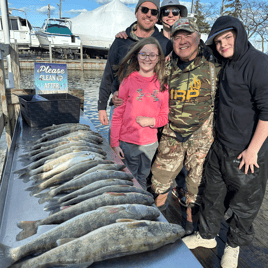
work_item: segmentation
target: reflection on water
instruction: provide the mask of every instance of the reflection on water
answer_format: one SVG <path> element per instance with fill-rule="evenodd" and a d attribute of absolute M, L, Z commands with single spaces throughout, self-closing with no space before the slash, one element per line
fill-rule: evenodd
<path fill-rule="evenodd" d="M 84 89 L 84 96 L 85 100 L 84 107 L 84 112 L 94 125 L 99 133 L 103 136 L 106 140 L 108 136 L 108 126 L 102 126 L 98 118 L 97 102 L 98 98 L 99 87 L 103 71 L 86 71 L 72 70 L 68 70 L 68 88 L 73 89 Z M 21 88 L 28 89 L 34 89 L 34 70 L 21 70 Z M 6 146 L 5 141 L 5 135 L 4 132 L 0 141 L 0 154 Z M 107 112 L 109 115 L 109 107 Z"/>

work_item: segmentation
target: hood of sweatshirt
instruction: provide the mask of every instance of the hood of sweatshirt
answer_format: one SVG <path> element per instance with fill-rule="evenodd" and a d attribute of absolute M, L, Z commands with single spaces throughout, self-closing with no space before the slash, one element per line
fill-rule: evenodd
<path fill-rule="evenodd" d="M 248 40 L 247 34 L 245 29 L 241 21 L 238 19 L 231 16 L 222 16 L 217 19 L 213 25 L 207 40 L 206 42 L 210 43 L 211 39 L 216 37 L 217 33 L 219 33 L 223 31 L 231 28 L 235 30 L 236 32 L 236 38 L 235 43 L 234 54 L 231 60 L 229 61 L 236 62 L 248 51 L 248 50 L 251 46 L 250 42 Z M 211 45 L 207 45 L 213 55 L 218 59 L 222 61 L 226 61 L 229 60 L 223 57 L 217 52 L 216 47 L 214 41 Z"/>

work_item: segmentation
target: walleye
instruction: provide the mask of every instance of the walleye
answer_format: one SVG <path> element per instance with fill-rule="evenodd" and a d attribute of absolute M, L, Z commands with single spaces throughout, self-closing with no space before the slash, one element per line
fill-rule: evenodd
<path fill-rule="evenodd" d="M 155 220 L 160 214 L 158 209 L 150 206 L 134 204 L 124 204 L 122 205 L 118 205 L 101 207 L 95 210 L 81 214 L 61 224 L 49 231 L 39 236 L 31 242 L 16 248 L 10 248 L 0 243 L 0 260 L 1 268 L 7 268 L 13 263 L 28 255 L 38 252 L 44 252 L 53 248 L 56 247 L 56 241 L 59 239 L 72 239 L 80 237 L 96 229 L 116 222 L 117 219 Z"/>
<path fill-rule="evenodd" d="M 109 170 L 105 170 L 103 171 L 98 171 L 91 173 L 85 175 L 77 179 L 75 179 L 68 181 L 54 189 L 52 189 L 44 193 L 38 194 L 34 194 L 35 197 L 40 197 L 39 203 L 41 204 L 51 199 L 55 196 L 64 192 L 77 190 L 93 182 L 106 179 L 111 179 L 113 178 L 117 179 L 130 180 L 134 179 L 132 174 L 120 171 Z M 46 183 L 47 181 L 43 183 L 48 187 Z M 66 176 L 64 176 L 65 180 Z M 43 189 L 43 185 L 42 188 L 40 189 Z M 33 190 L 33 188 L 30 189 Z"/>
<path fill-rule="evenodd" d="M 32 149 L 38 149 L 42 147 L 43 146 L 48 146 L 52 145 L 56 143 L 59 143 L 67 141 L 85 141 L 90 142 L 97 145 L 99 143 L 98 139 L 93 139 L 95 138 L 88 134 L 87 134 L 84 132 L 77 132 L 79 133 L 74 132 L 72 133 L 71 133 L 53 140 L 40 143 L 33 146 Z"/>
<path fill-rule="evenodd" d="M 77 132 L 73 132 L 52 140 L 45 141 L 41 141 L 42 139 L 42 138 L 37 140 L 32 143 L 35 144 L 51 144 L 57 141 L 70 140 L 78 140 L 79 137 L 79 139 L 88 140 L 94 143 L 98 144 L 103 142 L 103 138 L 99 137 L 100 136 L 92 135 L 90 132 L 86 131 L 75 131 Z"/>
<path fill-rule="evenodd" d="M 97 133 L 90 130 L 81 129 L 73 131 L 69 131 L 71 130 L 69 128 L 65 128 L 63 129 L 54 133 L 43 136 L 33 143 L 35 143 L 36 144 L 42 142 L 49 141 L 57 138 L 62 137 L 71 133 L 85 133 L 89 134 L 89 135 L 94 137 L 94 139 L 101 141 L 99 142 L 100 144 L 103 140 L 103 138 Z"/>
<path fill-rule="evenodd" d="M 38 181 L 43 181 L 48 179 L 54 176 L 55 175 L 60 173 L 77 164 L 82 162 L 86 160 L 94 160 L 94 156 L 93 156 L 90 154 L 86 153 L 70 159 L 62 163 L 60 163 L 54 166 L 53 167 L 50 171 L 37 174 L 30 177 L 29 180 Z"/>
<path fill-rule="evenodd" d="M 30 148 L 30 151 L 36 151 L 40 150 L 40 152 L 54 148 L 55 148 L 62 145 L 67 144 L 79 142 L 80 143 L 86 143 L 86 145 L 96 148 L 101 149 L 101 145 L 100 144 L 96 144 L 96 142 L 94 142 L 94 143 L 88 140 L 87 141 L 79 138 L 80 139 L 75 140 L 69 139 L 71 140 L 60 140 L 55 142 L 48 145 L 40 144 L 35 145 Z M 85 144 L 80 144 L 83 145 Z"/>
<path fill-rule="evenodd" d="M 70 127 L 78 125 L 81 125 L 88 128 L 90 130 L 91 130 L 90 126 L 85 124 L 77 123 L 65 123 L 61 124 L 57 124 L 59 125 L 54 124 L 51 126 L 45 127 L 41 130 L 44 131 L 48 131 L 58 129 L 64 127 Z"/>
<path fill-rule="evenodd" d="M 37 228 L 41 225 L 59 224 L 64 222 L 76 216 L 86 212 L 94 210 L 100 207 L 111 205 L 128 204 L 136 204 L 151 205 L 154 203 L 154 199 L 147 195 L 136 193 L 105 193 L 101 195 L 90 199 L 89 199 L 67 208 L 60 211 L 42 220 L 34 221 L 22 221 L 17 224 L 19 228 L 23 229 L 17 236 L 17 241 L 24 239 L 33 235 L 37 233 Z"/>
<path fill-rule="evenodd" d="M 30 159 L 32 162 L 40 159 L 44 157 L 48 156 L 57 152 L 60 153 L 62 149 L 63 150 L 69 149 L 69 152 L 77 150 L 90 152 L 90 153 L 94 154 L 98 157 L 101 158 L 105 158 L 106 155 L 104 151 L 103 150 L 95 149 L 85 145 L 81 146 L 66 146 L 65 145 L 58 147 L 58 149 L 57 150 L 53 149 L 40 153 L 34 156 L 30 157 Z"/>
<path fill-rule="evenodd" d="M 99 133 L 92 130 L 90 128 L 88 125 L 83 125 L 79 124 L 81 125 L 67 126 L 63 126 L 59 128 L 47 131 L 41 135 L 43 137 L 52 135 L 57 134 L 59 136 L 61 136 L 68 133 L 74 132 L 80 130 L 85 130 L 91 132 L 95 135 L 101 136 L 100 135 Z"/>
<path fill-rule="evenodd" d="M 54 202 L 57 201 L 57 203 L 61 203 L 68 200 L 76 197 L 80 195 L 86 194 L 90 192 L 92 192 L 103 187 L 114 185 L 129 185 L 133 186 L 135 184 L 131 181 L 115 179 L 106 179 L 104 180 L 100 180 L 93 182 L 86 186 L 78 190 L 74 191 L 69 194 L 67 194 L 57 199 L 53 199 Z"/>
<path fill-rule="evenodd" d="M 47 211 L 54 210 L 58 208 L 73 205 L 102 194 L 108 192 L 121 193 L 134 192 L 144 194 L 153 197 L 152 194 L 145 190 L 144 189 L 133 186 L 125 185 L 109 185 L 111 186 L 106 186 L 91 192 L 85 194 L 79 195 L 76 197 L 67 201 L 59 203 L 55 200 L 55 202 L 51 202 L 47 205 L 45 206 L 44 210 Z"/>
<path fill-rule="evenodd" d="M 58 174 L 57 174 L 45 181 L 33 186 L 29 187 L 24 190 L 29 191 L 31 191 L 30 195 L 32 196 L 32 195 L 36 194 L 49 187 L 54 186 L 73 179 L 74 176 L 82 173 L 91 168 L 96 166 L 96 163 L 91 160 L 86 160 L 81 163 L 77 163 L 77 164 Z M 107 161 L 108 165 L 109 161 Z"/>
<path fill-rule="evenodd" d="M 31 151 L 27 153 L 20 155 L 20 158 L 30 158 L 33 160 L 31 157 L 36 156 L 38 156 L 38 158 L 41 158 L 46 156 L 52 153 L 54 153 L 63 149 L 71 148 L 69 147 L 72 146 L 86 146 L 90 148 L 90 150 L 106 156 L 107 154 L 104 150 L 99 147 L 94 146 L 93 147 L 91 143 L 84 141 L 85 142 L 79 141 L 75 141 L 77 142 L 67 142 L 64 144 L 60 144 L 60 145 L 55 147 L 51 146 L 52 147 L 51 149 L 49 145 L 48 147 L 43 147 L 39 149 Z"/>
<path fill-rule="evenodd" d="M 154 250 L 168 244 L 173 243 L 182 237 L 185 233 L 184 229 L 179 225 L 166 222 L 162 222 L 143 220 L 137 220 L 119 219 L 114 223 L 104 226 L 74 240 L 64 240 L 59 239 L 57 243 L 59 246 L 37 257 L 28 260 L 22 263 L 19 267 L 24 268 L 28 268 L 47 267 L 61 265 L 80 264 L 80 268 L 85 268 L 89 266 L 93 263 L 108 259 Z"/>
<path fill-rule="evenodd" d="M 54 165 L 62 163 L 68 160 L 77 156 L 87 154 L 87 153 L 83 151 L 81 152 L 74 151 L 76 152 L 67 153 L 54 159 L 50 159 L 46 158 L 41 159 L 36 162 L 32 163 L 29 165 L 24 167 L 24 168 L 14 171 L 15 175 L 16 173 L 25 174 L 31 176 L 32 176 L 39 173 L 44 171 L 48 171 L 52 169 Z"/>

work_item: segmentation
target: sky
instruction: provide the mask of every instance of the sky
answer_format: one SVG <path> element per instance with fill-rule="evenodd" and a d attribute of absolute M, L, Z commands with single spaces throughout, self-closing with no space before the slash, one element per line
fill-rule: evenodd
<path fill-rule="evenodd" d="M 8 3 L 9 8 L 23 9 L 26 13 L 27 18 L 33 27 L 41 27 L 45 19 L 48 18 L 48 3 L 50 6 L 50 17 L 59 18 L 59 10 L 60 0 L 9 0 Z M 65 17 L 72 18 L 78 16 L 82 12 L 91 11 L 102 5 L 112 1 L 113 0 L 61 0 L 61 17 Z M 125 4 L 134 11 L 136 5 L 139 0 L 120 0 Z M 180 1 L 180 4 L 185 5 L 190 12 L 191 6 L 192 1 L 190 0 L 188 1 Z M 213 2 L 215 1 L 204 0 L 200 2 Z M 18 13 L 13 12 L 14 15 L 17 15 Z"/>

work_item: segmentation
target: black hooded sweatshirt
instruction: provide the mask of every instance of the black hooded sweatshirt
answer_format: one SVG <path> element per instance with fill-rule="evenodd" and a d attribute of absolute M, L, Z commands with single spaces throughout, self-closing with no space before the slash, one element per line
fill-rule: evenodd
<path fill-rule="evenodd" d="M 119 64 L 121 60 L 125 57 L 128 52 L 136 42 L 142 39 L 137 37 L 133 33 L 133 27 L 137 24 L 134 22 L 131 26 L 126 29 L 126 34 L 127 32 L 128 38 L 126 39 L 116 38 L 111 46 L 109 50 L 107 62 L 101 82 L 99 90 L 98 110 L 106 110 L 108 101 L 111 94 L 112 94 L 119 89 L 119 81 L 115 76 L 115 72 L 112 67 Z M 172 50 L 172 44 L 170 40 L 166 38 L 163 34 L 161 34 L 155 25 L 153 34 L 151 36 L 156 38 L 160 44 L 163 52 L 166 57 Z"/>
<path fill-rule="evenodd" d="M 216 58 L 223 61 L 223 67 L 221 71 L 219 86 L 219 104 L 216 123 L 217 139 L 227 147 L 241 152 L 247 148 L 254 134 L 258 120 L 268 121 L 268 56 L 254 48 L 248 40 L 246 32 L 242 23 L 236 18 L 229 16 L 222 16 L 216 20 L 209 35 L 208 39 L 218 32 L 231 27 L 236 31 L 236 36 L 234 52 L 232 59 L 224 59 L 217 51 L 214 43 L 208 46 Z M 267 138 L 260 150 L 268 149 L 268 140 Z"/>

